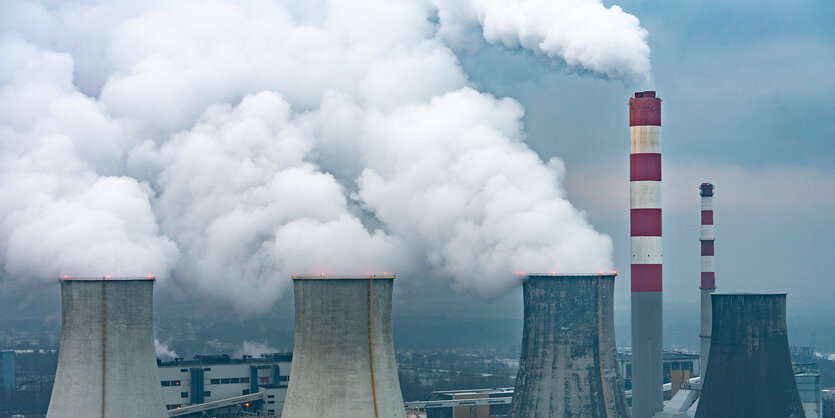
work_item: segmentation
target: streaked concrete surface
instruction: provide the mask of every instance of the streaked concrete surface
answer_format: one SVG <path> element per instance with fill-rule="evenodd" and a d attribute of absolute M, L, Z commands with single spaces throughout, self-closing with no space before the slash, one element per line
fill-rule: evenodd
<path fill-rule="evenodd" d="M 61 281 L 62 303 L 62 330 L 57 371 L 47 418 L 167 418 L 159 381 L 155 356 L 152 314 L 153 280 L 84 280 L 70 279 Z"/>
<path fill-rule="evenodd" d="M 615 342 L 613 312 L 614 275 L 561 276 L 557 275 L 527 276 L 523 285 L 524 305 L 524 326 L 521 359 L 511 409 L 511 417 L 520 418 L 547 417 L 629 417 L 622 379 L 619 372 Z"/>
<path fill-rule="evenodd" d="M 787 337 L 786 322 L 786 294 L 713 294 L 711 302 L 712 308 L 712 334 L 709 360 L 695 418 L 801 418 L 805 416 L 792 367 Z"/>
<path fill-rule="evenodd" d="M 366 278 L 313 277 L 309 278 L 294 278 L 295 314 L 295 332 L 294 351 L 289 384 L 282 417 L 289 418 L 326 417 L 371 418 L 405 417 L 405 410 L 397 373 L 393 342 L 391 317 L 393 278 Z M 373 303 L 369 303 L 373 287 Z M 374 378 L 372 384 L 372 357 Z"/>

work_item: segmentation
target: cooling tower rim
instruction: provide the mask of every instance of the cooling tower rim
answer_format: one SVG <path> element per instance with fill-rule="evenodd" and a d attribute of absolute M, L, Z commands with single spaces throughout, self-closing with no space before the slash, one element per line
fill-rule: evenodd
<path fill-rule="evenodd" d="M 65 275 L 58 279 L 59 282 L 100 282 L 117 281 L 121 282 L 130 281 L 155 281 L 157 278 L 151 275 L 145 276 L 130 276 L 116 277 L 112 276 L 90 277 L 79 277 L 67 276 Z"/>
<path fill-rule="evenodd" d="M 291 275 L 291 280 L 367 280 L 371 279 L 378 280 L 383 279 L 388 280 L 392 280 L 396 278 L 396 274 L 386 274 L 380 275 L 372 274 L 370 275 Z"/>
<path fill-rule="evenodd" d="M 608 278 L 614 278 L 618 275 L 614 272 L 610 273 L 585 273 L 581 274 L 563 273 L 535 273 L 525 274 L 522 276 L 526 279 L 531 278 L 575 278 L 579 279 L 586 278 L 599 278 L 603 277 Z"/>
<path fill-rule="evenodd" d="M 712 296 L 716 296 L 720 297 L 725 296 L 786 296 L 788 293 L 773 292 L 775 293 L 712 293 L 711 297 Z"/>

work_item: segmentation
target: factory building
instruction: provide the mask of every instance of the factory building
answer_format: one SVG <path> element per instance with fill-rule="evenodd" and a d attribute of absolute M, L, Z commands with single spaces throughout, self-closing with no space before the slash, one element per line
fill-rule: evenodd
<path fill-rule="evenodd" d="M 431 393 L 428 401 L 407 403 L 407 408 L 425 410 L 427 418 L 499 418 L 508 417 L 510 413 L 510 400 L 513 394 L 513 388 L 497 388 L 495 389 L 483 389 L 436 391 Z"/>
<path fill-rule="evenodd" d="M 538 417 L 628 417 L 629 413 L 618 365 L 615 343 L 613 312 L 614 274 L 601 274 L 587 275 L 528 275 L 523 282 L 524 320 L 521 357 L 511 407 L 511 417 L 521 418 Z"/>
<path fill-rule="evenodd" d="M 256 358 L 248 356 L 238 359 L 234 359 L 227 355 L 198 355 L 192 360 L 177 359 L 158 363 L 159 384 L 162 388 L 164 401 L 168 410 L 182 409 L 175 416 L 201 416 L 203 412 L 210 412 L 212 416 L 232 415 L 239 409 L 250 412 L 257 411 L 267 415 L 280 416 L 284 403 L 292 358 L 292 353 L 263 354 Z M 212 407 L 212 405 L 225 405 L 221 407 Z M 254 395 L 246 398 L 239 398 L 247 395 Z"/>
<path fill-rule="evenodd" d="M 698 376 L 700 355 L 665 351 L 663 354 L 663 360 L 662 367 L 664 388 L 668 386 L 671 388 L 664 391 L 666 401 L 675 395 L 681 383 L 685 383 L 694 377 Z M 624 386 L 631 396 L 633 370 L 632 355 L 628 352 L 618 353 L 618 359 L 621 372 L 624 378 Z"/>
<path fill-rule="evenodd" d="M 153 277 L 133 278 L 65 278 L 61 280 L 62 318 L 60 348 L 55 381 L 47 414 L 47 418 L 82 417 L 125 418 L 167 418 L 157 372 L 152 317 Z"/>
<path fill-rule="evenodd" d="M 829 388 L 821 391 L 821 418 L 835 418 L 835 388 Z"/>
<path fill-rule="evenodd" d="M 11 350 L 6 350 L 4 351 L 0 351 L 0 389 L 4 392 L 15 392 L 15 380 L 16 376 L 15 371 L 15 351 Z"/>
<path fill-rule="evenodd" d="M 287 418 L 310 417 L 325 417 L 366 418 L 370 417 L 405 418 L 405 410 L 396 367 L 391 316 L 393 287 L 395 276 L 297 276 L 293 275 L 295 313 L 295 325 L 293 359 L 283 415 Z"/>
<path fill-rule="evenodd" d="M 663 407 L 662 377 L 662 365 L 663 339 L 662 332 L 663 314 L 662 291 L 662 253 L 661 158 L 661 100 L 654 91 L 635 92 L 634 97 L 629 99 L 630 149 L 630 190 L 631 306 L 632 352 L 634 367 L 632 381 L 633 398 L 632 415 L 636 418 L 650 418 Z"/>
<path fill-rule="evenodd" d="M 805 414 L 805 418 L 821 418 L 821 401 L 820 374 L 816 363 L 794 363 L 793 369 L 797 386 L 803 409 Z"/>

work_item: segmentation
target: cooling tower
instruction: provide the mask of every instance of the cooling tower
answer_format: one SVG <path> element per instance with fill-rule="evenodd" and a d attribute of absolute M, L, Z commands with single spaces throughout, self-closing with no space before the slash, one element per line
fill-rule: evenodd
<path fill-rule="evenodd" d="M 712 294 L 712 334 L 709 361 L 695 418 L 802 418 L 804 414 L 791 364 L 786 327 L 786 294 Z"/>
<path fill-rule="evenodd" d="M 663 409 L 662 278 L 662 213 L 661 190 L 662 170 L 661 159 L 661 100 L 654 91 L 635 92 L 634 98 L 629 98 L 630 140 L 630 195 L 631 293 L 632 314 L 631 318 L 632 336 L 632 413 L 637 418 L 650 418 Z"/>
<path fill-rule="evenodd" d="M 62 329 L 58 365 L 48 411 L 47 418 L 167 418 L 157 371 L 154 343 L 152 315 L 153 278 L 116 278 L 84 279 L 66 278 L 61 280 L 62 306 Z"/>
<path fill-rule="evenodd" d="M 630 417 L 617 362 L 613 318 L 614 274 L 596 275 L 533 275 L 526 277 L 523 286 L 524 310 L 524 325 L 521 358 L 513 397 L 510 416 L 515 418 L 556 417 L 610 418 Z"/>
<path fill-rule="evenodd" d="M 394 276 L 349 277 L 345 276 L 293 276 L 295 304 L 295 342 L 289 384 L 282 416 L 286 418 L 330 417 L 382 418 L 405 417 L 405 410 L 399 383 L 393 345 L 391 314 Z"/>

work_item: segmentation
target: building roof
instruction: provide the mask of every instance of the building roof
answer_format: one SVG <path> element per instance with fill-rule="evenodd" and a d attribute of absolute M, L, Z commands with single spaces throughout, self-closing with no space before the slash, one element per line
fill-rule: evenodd
<path fill-rule="evenodd" d="M 271 353 L 263 354 L 257 358 L 249 356 L 245 356 L 241 358 L 231 358 L 228 354 L 218 355 L 195 355 L 193 360 L 187 360 L 178 358 L 170 361 L 158 361 L 158 367 L 178 367 L 203 365 L 201 366 L 212 365 L 237 364 L 265 364 L 279 362 L 291 362 L 293 353 Z"/>

